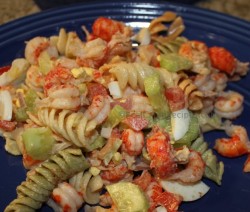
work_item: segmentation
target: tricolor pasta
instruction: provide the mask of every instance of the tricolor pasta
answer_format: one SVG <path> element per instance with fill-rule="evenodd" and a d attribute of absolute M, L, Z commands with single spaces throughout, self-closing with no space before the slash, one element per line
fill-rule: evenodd
<path fill-rule="evenodd" d="M 23 58 L 15 59 L 6 73 L 0 75 L 0 97 L 5 97 L 0 113 L 0 130 L 6 141 L 5 150 L 14 155 L 21 155 L 24 166 L 28 171 L 26 181 L 17 187 L 17 198 L 6 207 L 5 211 L 36 211 L 46 202 L 54 211 L 77 211 L 82 208 L 88 211 L 177 211 L 182 201 L 186 201 L 185 194 L 173 192 L 162 186 L 166 183 L 174 183 L 187 189 L 191 185 L 199 189 L 199 199 L 210 189 L 202 182 L 205 177 L 223 187 L 222 181 L 224 165 L 216 156 L 203 137 L 204 132 L 215 130 L 225 131 L 231 138 L 220 138 L 216 140 L 215 151 L 227 157 L 236 157 L 249 153 L 250 145 L 247 133 L 244 127 L 231 124 L 234 119 L 242 114 L 244 98 L 239 92 L 226 90 L 227 82 L 239 79 L 248 73 L 249 63 L 239 61 L 229 51 L 222 47 L 210 47 L 202 41 L 191 40 L 181 35 L 185 28 L 183 19 L 174 12 L 168 11 L 161 16 L 151 21 L 149 27 L 136 31 L 122 22 L 103 17 L 96 18 L 92 26 L 92 30 L 82 27 L 87 38 L 82 38 L 76 32 L 61 28 L 58 33 L 47 37 L 38 36 L 27 41 Z M 245 165 L 244 171 L 248 173 L 249 161 Z M 188 201 L 195 200 L 192 196 Z"/>

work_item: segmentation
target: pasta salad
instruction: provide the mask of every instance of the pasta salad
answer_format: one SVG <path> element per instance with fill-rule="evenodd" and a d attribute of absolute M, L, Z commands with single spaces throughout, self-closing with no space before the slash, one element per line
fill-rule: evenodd
<path fill-rule="evenodd" d="M 85 211 L 177 211 L 182 202 L 197 200 L 209 192 L 209 186 L 203 182 L 204 177 L 221 186 L 224 169 L 224 163 L 218 160 L 214 151 L 226 157 L 236 157 L 250 153 L 250 144 L 246 129 L 242 126 L 233 124 L 233 120 L 242 114 L 243 108 L 244 96 L 236 91 L 226 89 L 228 82 L 239 80 L 246 75 L 249 69 L 249 63 L 240 61 L 226 48 L 218 46 L 209 47 L 206 43 L 196 40 L 191 40 L 183 36 L 185 26 L 182 18 L 174 12 L 168 11 L 150 22 L 149 26 L 137 31 L 123 22 L 105 17 L 100 17 L 95 20 L 90 31 L 83 25 L 84 39 L 75 32 L 61 28 L 58 34 L 48 37 L 37 36 L 26 42 L 24 57 L 15 59 L 10 66 L 0 68 L 0 99 L 1 103 L 0 118 L 1 135 L 5 140 L 5 150 L 12 155 L 21 155 L 24 167 L 28 170 L 26 180 L 17 187 L 17 198 L 6 207 L 4 211 L 36 211 L 45 203 L 55 211 L 77 211 L 83 207 Z M 204 138 L 204 133 L 214 130 L 225 131 L 229 138 L 216 138 L 214 149 L 210 148 Z M 243 172 L 250 172 L 250 155 L 243 166 Z"/>

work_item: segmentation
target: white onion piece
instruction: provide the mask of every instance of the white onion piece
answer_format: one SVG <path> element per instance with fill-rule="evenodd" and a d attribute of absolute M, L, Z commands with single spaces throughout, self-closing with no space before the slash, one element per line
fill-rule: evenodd
<path fill-rule="evenodd" d="M 108 84 L 109 91 L 112 96 L 114 99 L 121 98 L 122 96 L 122 92 L 120 87 L 118 81 L 113 81 Z"/>
<path fill-rule="evenodd" d="M 12 117 L 12 99 L 9 91 L 7 90 L 0 90 L 0 118 L 1 120 L 5 120 L 10 121 Z"/>
<path fill-rule="evenodd" d="M 190 115 L 187 109 L 186 110 L 185 108 L 180 110 L 172 112 L 171 121 L 172 129 L 174 140 L 178 140 L 182 138 L 185 135 L 189 128 L 190 120 Z"/>
<path fill-rule="evenodd" d="M 10 84 L 14 82 L 18 82 L 24 79 L 26 75 L 23 73 L 26 72 L 29 66 L 29 64 L 27 60 L 23 58 L 18 58 L 13 61 L 10 69 L 6 72 L 5 72 L 1 75 L 0 76 L 0 86 L 5 86 Z"/>
<path fill-rule="evenodd" d="M 109 138 L 111 136 L 112 128 L 108 128 L 102 127 L 101 132 L 101 136 L 105 138 Z"/>
<path fill-rule="evenodd" d="M 167 209 L 166 208 L 162 206 L 158 206 L 157 208 L 156 206 L 156 212 L 167 212 Z"/>

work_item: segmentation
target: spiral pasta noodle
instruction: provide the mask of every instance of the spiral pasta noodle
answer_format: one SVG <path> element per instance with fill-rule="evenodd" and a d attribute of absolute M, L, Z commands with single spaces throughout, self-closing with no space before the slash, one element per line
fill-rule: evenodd
<path fill-rule="evenodd" d="M 55 42 L 59 53 L 62 55 L 64 55 L 70 58 L 74 58 L 78 56 L 82 51 L 84 45 L 83 43 L 75 32 L 65 32 L 67 31 L 63 28 L 61 28 L 59 32 L 58 36 L 54 37 Z"/>
<path fill-rule="evenodd" d="M 178 53 L 179 49 L 181 45 L 182 44 L 188 40 L 184 37 L 180 37 L 180 36 L 178 37 L 173 40 L 166 42 L 161 42 L 163 43 L 157 42 L 155 42 L 155 44 L 156 48 L 160 50 L 163 54 L 172 53 Z"/>
<path fill-rule="evenodd" d="M 148 76 L 153 75 L 151 74 L 155 73 L 156 69 L 146 64 L 142 63 L 117 63 L 108 71 L 113 74 L 118 81 L 119 85 L 122 90 L 128 85 L 130 85 L 132 89 L 136 89 L 139 88 L 143 91 L 145 90 L 144 85 L 144 79 Z"/>
<path fill-rule="evenodd" d="M 86 127 L 88 122 L 87 118 L 80 112 L 73 112 L 69 110 L 60 110 L 48 108 L 43 108 L 38 111 L 38 118 L 44 126 L 48 126 L 52 131 L 60 136 L 66 140 L 71 142 L 75 145 L 81 147 L 87 147 L 87 140 L 85 134 Z"/>
<path fill-rule="evenodd" d="M 99 201 L 100 196 L 100 192 L 103 187 L 103 181 L 99 174 L 95 173 L 96 174 L 91 173 L 91 171 L 84 171 L 86 172 L 81 172 L 75 175 L 71 178 L 69 179 L 69 183 L 80 193 L 81 193 L 85 202 L 89 204 L 97 204 Z"/>
<path fill-rule="evenodd" d="M 149 29 L 152 39 L 160 43 L 163 43 L 167 41 L 175 39 L 176 37 L 182 33 L 185 28 L 181 17 L 177 17 L 176 13 L 175 13 L 168 11 L 163 14 L 163 15 L 158 17 L 151 21 L 149 28 Z M 167 36 L 161 36 L 157 35 L 161 32 L 167 32 Z M 165 24 L 164 26 L 164 23 L 169 23 L 170 22 L 171 24 L 168 28 Z"/>
<path fill-rule="evenodd" d="M 224 166 L 223 162 L 218 162 L 216 157 L 213 153 L 211 149 L 208 148 L 208 146 L 207 142 L 205 142 L 203 137 L 199 137 L 192 143 L 191 148 L 192 149 L 198 152 L 202 155 L 202 159 L 203 159 L 206 165 L 204 175 L 205 177 L 214 181 L 219 185 L 221 185 L 222 175 L 224 171 Z"/>
<path fill-rule="evenodd" d="M 200 91 L 199 91 L 197 87 L 187 75 L 183 73 L 184 74 L 179 74 L 179 78 L 176 82 L 176 83 L 184 92 L 188 100 L 188 108 L 193 111 L 195 111 L 199 110 L 203 108 L 202 97 L 203 97 L 203 93 Z"/>
<path fill-rule="evenodd" d="M 27 175 L 26 181 L 22 182 L 17 188 L 17 199 L 14 200 L 6 207 L 5 212 L 12 211 L 34 211 L 40 208 L 43 202 L 47 201 L 52 191 L 57 185 L 61 181 L 68 179 L 76 173 L 87 168 L 89 166 L 82 153 L 80 149 L 69 148 L 59 152 L 55 155 L 51 156 L 48 160 L 44 162 L 33 170 L 29 171 Z"/>

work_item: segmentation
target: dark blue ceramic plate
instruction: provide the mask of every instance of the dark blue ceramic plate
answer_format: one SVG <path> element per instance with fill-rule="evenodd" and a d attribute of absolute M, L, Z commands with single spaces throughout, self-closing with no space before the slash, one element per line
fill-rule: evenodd
<path fill-rule="evenodd" d="M 184 5 L 171 4 L 166 2 L 146 1 L 144 2 L 138 1 L 131 4 L 131 1 L 82 4 L 77 5 L 44 12 L 23 18 L 4 25 L 0 26 L 0 66 L 10 64 L 13 59 L 23 56 L 23 52 L 26 41 L 36 36 L 46 36 L 57 34 L 61 27 L 76 31 L 82 36 L 81 25 L 91 26 L 92 22 L 99 16 L 106 16 L 129 23 L 134 26 L 139 27 L 145 23 L 158 16 L 168 9 L 176 12 L 184 18 L 186 29 L 184 35 L 191 39 L 196 39 L 206 42 L 209 46 L 214 45 L 227 47 L 238 58 L 242 61 L 250 61 L 250 23 L 234 18 L 217 13 Z M 247 156 L 243 156 L 235 159 L 228 159 L 218 156 L 219 160 L 223 161 L 225 165 L 225 171 L 221 187 L 208 180 L 204 180 L 211 188 L 209 193 L 198 201 L 182 204 L 180 209 L 186 212 L 201 212 L 221 211 L 244 212 L 250 211 L 250 173 L 243 173 L 242 168 Z M 1 166 L 0 183 L 0 211 L 3 211 L 7 204 L 16 197 L 16 186 L 25 179 L 26 172 L 22 166 L 21 157 L 15 157 L 5 152 L 3 139 L 0 143 L 0 162 Z M 250 115 L 250 74 L 241 81 L 229 85 L 229 89 L 234 89 L 245 95 L 245 107 L 243 115 L 233 122 L 244 125 L 250 134 L 249 113 Z M 207 141 L 213 146 L 215 138 L 226 135 L 218 131 L 206 135 Z M 48 207 L 44 206 L 40 211 L 49 211 Z"/>

